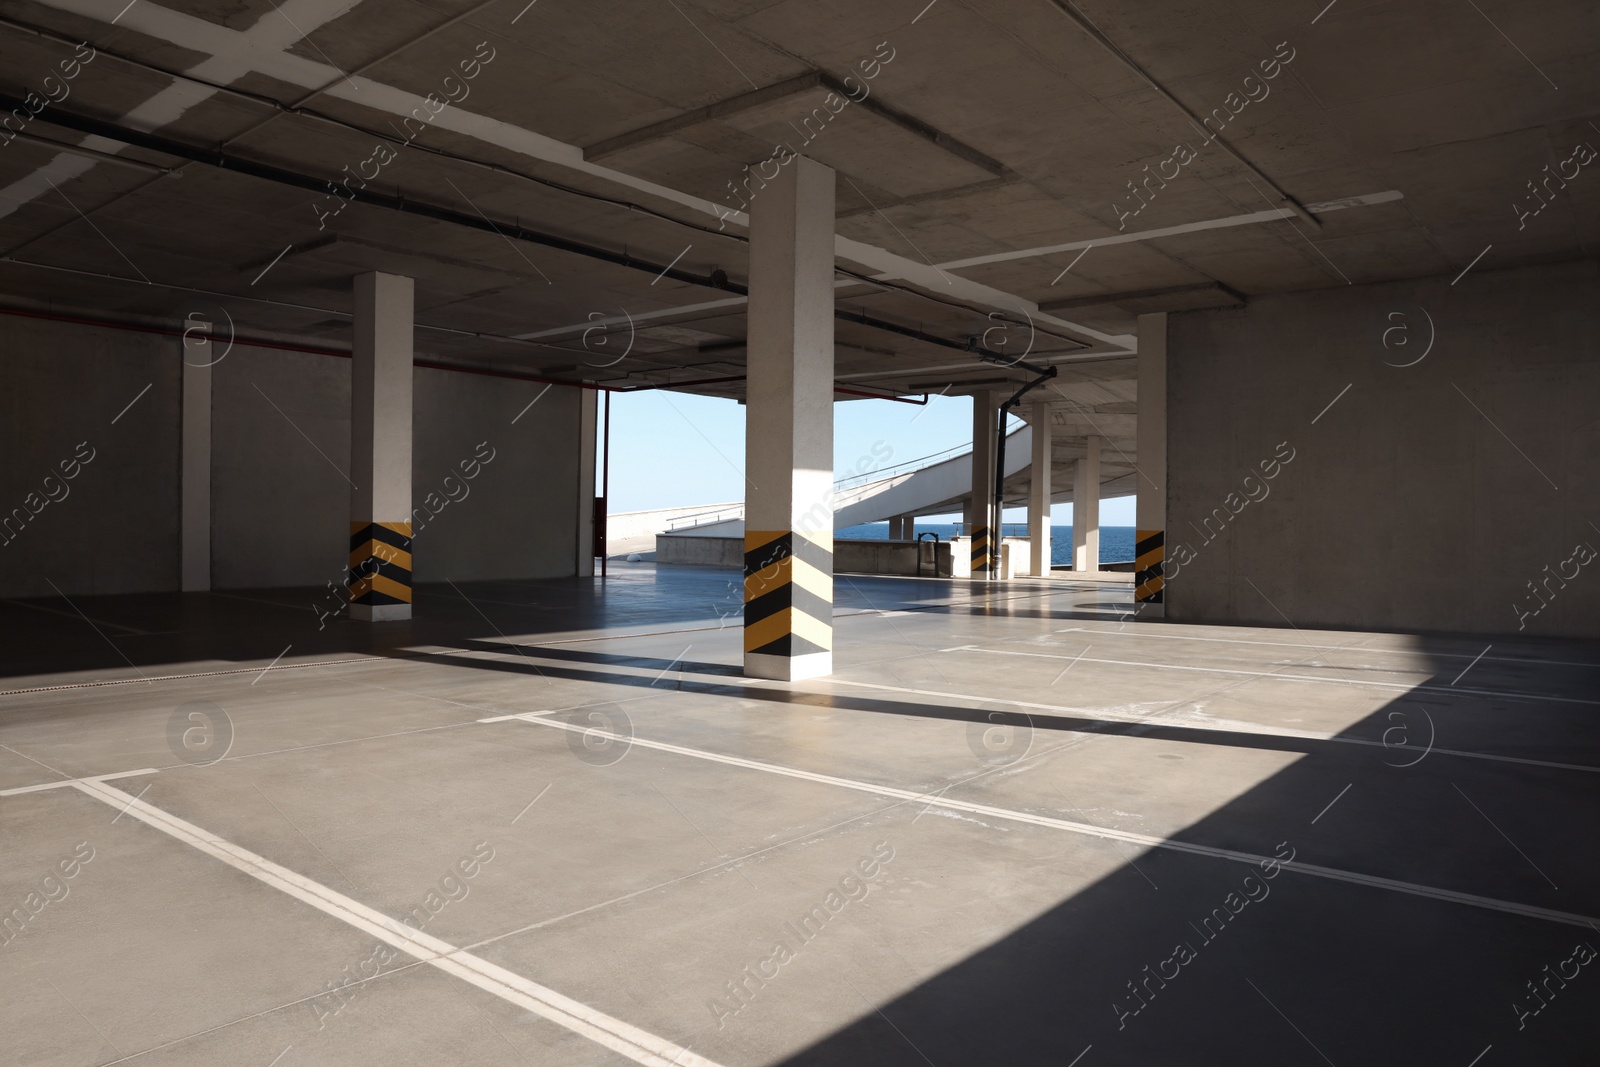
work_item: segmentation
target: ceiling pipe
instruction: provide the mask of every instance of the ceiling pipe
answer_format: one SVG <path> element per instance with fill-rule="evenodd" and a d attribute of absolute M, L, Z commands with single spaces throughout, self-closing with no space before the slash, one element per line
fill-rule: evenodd
<path fill-rule="evenodd" d="M 209 331 L 187 330 L 92 317 L 16 308 L 0 307 L 0 314 L 157 335 L 181 337 L 194 336 L 212 342 L 247 347 L 315 354 L 340 358 L 352 358 L 350 350 L 219 334 Z M 422 368 L 593 390 L 599 392 L 629 393 L 746 380 L 743 375 L 683 382 L 626 386 L 612 386 L 488 368 L 479 368 L 424 359 L 413 359 L 413 365 Z M 924 406 L 930 401 L 926 394 L 919 398 L 894 396 L 835 386 L 836 393 Z"/>
<path fill-rule="evenodd" d="M 335 194 L 333 181 L 211 149 L 203 148 L 112 122 L 79 114 L 55 106 L 39 119 L 60 127 L 276 183 L 435 220 L 574 254 L 682 282 L 748 297 L 748 287 L 730 280 L 722 270 L 703 275 L 570 239 L 528 229 L 516 223 L 493 222 L 489 218 L 365 188 L 345 190 Z M 1006 359 L 1003 353 L 989 351 L 970 342 L 948 339 L 858 313 L 835 309 L 835 318 L 960 351 L 974 352 L 982 358 Z M 25 106 L 23 100 L 0 93 L 0 112 Z"/>

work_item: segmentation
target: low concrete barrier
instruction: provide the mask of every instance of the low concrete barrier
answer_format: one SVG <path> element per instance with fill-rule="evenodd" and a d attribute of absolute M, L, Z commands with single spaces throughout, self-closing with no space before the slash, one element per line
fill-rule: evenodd
<path fill-rule="evenodd" d="M 930 542 L 859 540 L 835 540 L 834 545 L 834 568 L 836 572 L 914 576 L 920 573 L 928 577 L 952 577 L 952 546 L 950 542 Z M 735 537 L 658 534 L 656 538 L 656 563 L 743 568 L 743 539 Z"/>
<path fill-rule="evenodd" d="M 947 541 L 934 542 L 859 540 L 835 540 L 834 565 L 836 572 L 934 577 L 952 577 L 952 544 Z"/>
<path fill-rule="evenodd" d="M 656 563 L 661 564 L 672 564 L 743 568 L 743 537 L 721 537 L 657 534 L 656 539 Z"/>

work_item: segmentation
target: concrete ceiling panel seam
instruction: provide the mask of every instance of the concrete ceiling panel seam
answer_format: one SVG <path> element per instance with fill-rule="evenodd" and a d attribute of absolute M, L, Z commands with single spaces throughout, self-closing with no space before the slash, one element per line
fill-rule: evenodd
<path fill-rule="evenodd" d="M 426 103 L 418 96 L 366 78 L 342 78 L 330 67 L 279 51 L 262 56 L 247 33 L 230 30 L 146 1 L 126 10 L 129 28 L 214 56 L 194 69 L 198 70 L 222 58 L 248 58 L 251 68 L 308 89 L 325 88 L 327 96 L 405 116 Z M 436 125 L 493 145 L 665 199 L 701 213 L 748 227 L 748 216 L 741 212 L 730 214 L 707 200 L 583 160 L 582 149 L 506 123 L 454 107 L 442 110 L 435 118 Z M 871 245 L 836 236 L 836 255 L 877 268 L 883 278 L 901 278 L 937 292 L 939 282 L 978 304 L 1038 316 L 1049 324 L 1081 335 L 1085 340 L 1131 350 L 1137 346 L 1133 335 L 1108 335 L 1061 318 L 1040 313 L 1033 302 L 965 279 L 931 277 L 925 266 Z M 104 22 L 109 21 L 107 10 L 99 0 L 38 0 L 46 6 Z M 333 0 L 334 6 L 323 10 L 345 12 L 356 0 Z M 309 5 L 326 0 L 300 0 Z M 265 17 L 250 32 L 269 21 Z M 84 171 L 93 164 L 84 159 Z"/>

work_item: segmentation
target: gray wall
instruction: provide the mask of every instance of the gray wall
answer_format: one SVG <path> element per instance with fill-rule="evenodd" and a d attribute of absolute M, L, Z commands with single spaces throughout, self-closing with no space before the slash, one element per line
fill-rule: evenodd
<path fill-rule="evenodd" d="M 229 589 L 340 585 L 349 550 L 350 360 L 321 355 L 235 346 L 213 367 L 212 588 Z"/>
<path fill-rule="evenodd" d="M 49 580 L 71 595 L 176 590 L 179 578 L 179 432 L 181 345 L 179 338 L 0 315 L 0 509 L 21 508 L 30 521 L 14 520 L 0 549 L 0 597 L 54 596 Z M 431 518 L 417 514 L 416 581 L 549 577 L 575 573 L 580 390 L 420 368 L 415 373 L 414 503 L 455 497 Z M 350 361 L 334 357 L 236 345 L 213 367 L 212 588 L 324 587 L 342 580 L 349 539 Z M 47 486 L 62 499 L 31 512 L 45 496 L 45 479 L 86 440 L 96 456 L 72 480 Z M 111 421 L 148 383 L 152 388 L 113 426 Z M 465 480 L 462 461 L 477 475 Z"/>
<path fill-rule="evenodd" d="M 1574 546 L 1600 547 L 1600 265 L 1586 263 L 1504 271 L 1477 268 L 1453 287 L 1449 278 L 1253 299 L 1246 308 L 1176 314 L 1169 318 L 1168 568 L 1167 617 L 1173 620 L 1507 633 L 1600 637 L 1600 558 L 1578 568 L 1576 578 L 1549 582 L 1542 610 L 1526 584 L 1575 567 Z M 1268 482 L 1258 468 L 1285 441 L 1295 456 Z M 1429 344 L 1426 310 L 1436 333 L 1431 352 L 1412 367 Z M 1317 417 L 1347 384 L 1351 388 L 1331 409 Z"/>
<path fill-rule="evenodd" d="M 178 339 L 8 316 L 0 316 L 0 519 L 11 519 L 0 545 L 0 595 L 11 597 L 56 596 L 51 583 L 67 596 L 177 588 L 179 512 L 178 469 L 180 362 Z M 83 441 L 92 459 L 63 481 L 60 463 L 71 460 Z"/>
<path fill-rule="evenodd" d="M 415 383 L 413 508 L 444 502 L 431 519 L 417 513 L 413 523 L 415 581 L 554 577 L 576 573 L 580 390 L 469 374 L 417 369 Z M 494 458 L 478 465 L 476 478 L 464 479 L 461 463 L 472 465 L 480 453 Z"/>

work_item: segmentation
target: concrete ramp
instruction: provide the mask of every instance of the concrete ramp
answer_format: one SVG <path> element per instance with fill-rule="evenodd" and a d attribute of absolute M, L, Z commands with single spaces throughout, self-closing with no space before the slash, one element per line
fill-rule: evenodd
<path fill-rule="evenodd" d="M 970 495 L 972 486 L 972 454 L 970 450 L 931 464 L 852 485 L 855 479 L 846 479 L 836 485 L 834 523 L 836 529 L 882 521 L 901 515 L 928 515 L 959 511 L 964 498 Z M 1027 469 L 1030 464 L 1032 429 L 1025 425 L 1007 435 L 1004 476 L 1009 477 Z"/>

